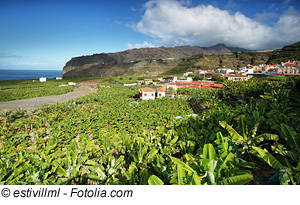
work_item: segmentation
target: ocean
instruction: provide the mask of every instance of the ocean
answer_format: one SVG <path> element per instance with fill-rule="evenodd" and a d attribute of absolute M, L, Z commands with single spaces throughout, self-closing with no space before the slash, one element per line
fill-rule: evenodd
<path fill-rule="evenodd" d="M 29 79 L 38 79 L 41 77 L 53 78 L 62 76 L 61 75 L 61 70 L 1 70 L 0 68 L 0 81 L 9 80 Z"/>

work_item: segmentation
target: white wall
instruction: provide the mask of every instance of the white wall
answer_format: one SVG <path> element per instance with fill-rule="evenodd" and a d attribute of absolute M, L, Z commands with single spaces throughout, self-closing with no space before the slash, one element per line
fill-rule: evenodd
<path fill-rule="evenodd" d="M 154 101 L 155 97 L 155 92 L 142 92 L 142 100 L 146 100 L 153 99 Z"/>
<path fill-rule="evenodd" d="M 165 97 L 165 92 L 157 92 L 157 96 L 158 98 L 163 97 Z"/>

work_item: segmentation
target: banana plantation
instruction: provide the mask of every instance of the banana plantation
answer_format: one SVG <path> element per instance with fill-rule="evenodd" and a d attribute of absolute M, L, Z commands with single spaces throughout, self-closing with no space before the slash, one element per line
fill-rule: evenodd
<path fill-rule="evenodd" d="M 112 83 L 99 84 L 98 92 L 75 100 L 46 107 L 29 112 L 20 109 L 16 112 L 6 111 L 0 115 L 0 184 L 9 185 L 33 185 L 86 184 L 165 185 L 227 185 L 272 184 L 291 185 L 300 184 L 300 83 L 291 78 L 267 78 L 263 79 L 252 79 L 246 82 L 237 82 L 225 81 L 223 89 L 180 89 L 176 98 L 164 98 L 146 101 L 136 101 L 139 87 L 127 87 Z"/>

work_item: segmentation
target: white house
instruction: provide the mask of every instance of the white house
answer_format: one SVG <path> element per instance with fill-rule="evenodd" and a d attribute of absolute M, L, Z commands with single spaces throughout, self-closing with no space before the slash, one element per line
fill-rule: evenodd
<path fill-rule="evenodd" d="M 188 73 L 184 73 L 183 76 L 186 77 L 190 75 L 188 74 L 193 74 L 193 72 L 186 72 Z"/>
<path fill-rule="evenodd" d="M 157 93 L 157 98 L 164 97 L 166 96 L 166 89 L 162 87 L 159 87 L 156 89 Z"/>
<path fill-rule="evenodd" d="M 162 82 L 165 80 L 161 77 L 156 77 L 155 80 Z"/>
<path fill-rule="evenodd" d="M 145 79 L 144 80 L 144 84 L 146 85 L 153 84 L 153 80 L 148 78 L 147 78 Z"/>
<path fill-rule="evenodd" d="M 252 68 L 248 68 L 244 67 L 243 69 L 242 67 L 241 73 L 249 74 L 253 74 L 254 73 L 254 69 Z"/>
<path fill-rule="evenodd" d="M 62 80 L 62 77 L 57 77 L 54 79 L 58 80 Z"/>
<path fill-rule="evenodd" d="M 45 77 L 41 77 L 40 79 L 39 77 L 39 82 L 46 82 L 47 80 L 47 78 Z"/>
<path fill-rule="evenodd" d="M 177 81 L 177 77 L 175 76 L 168 76 L 167 78 L 167 82 L 176 82 Z"/>
<path fill-rule="evenodd" d="M 235 71 L 229 68 L 230 69 L 224 68 L 220 68 L 222 69 L 218 69 L 217 68 L 216 73 L 221 73 L 225 74 L 234 73 Z"/>
<path fill-rule="evenodd" d="M 155 90 L 147 87 L 143 88 L 141 88 L 139 89 L 140 99 L 142 100 L 146 100 L 153 99 L 154 101 L 155 97 Z"/>
<path fill-rule="evenodd" d="M 187 79 L 182 79 L 175 81 L 178 82 L 189 82 L 194 80 L 190 77 L 185 78 Z"/>

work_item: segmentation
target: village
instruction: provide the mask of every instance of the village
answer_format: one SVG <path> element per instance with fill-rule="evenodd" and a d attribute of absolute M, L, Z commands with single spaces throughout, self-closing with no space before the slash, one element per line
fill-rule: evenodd
<path fill-rule="evenodd" d="M 153 85 L 158 88 L 154 89 L 148 87 L 140 88 L 139 91 L 139 99 L 143 100 L 147 100 L 169 96 L 169 97 L 175 98 L 177 89 L 181 88 L 208 89 L 215 89 L 223 87 L 222 83 L 216 81 L 212 81 L 214 76 L 218 76 L 225 80 L 240 81 L 246 81 L 256 76 L 264 77 L 271 76 L 276 76 L 283 77 L 296 75 L 296 76 L 300 75 L 300 61 L 292 61 L 288 60 L 290 61 L 284 62 L 279 63 L 281 64 L 273 63 L 269 65 L 264 64 L 258 65 L 248 65 L 242 68 L 238 71 L 228 68 L 224 66 L 220 68 L 213 70 L 194 70 L 194 72 L 186 72 L 180 77 L 173 75 L 171 75 L 165 78 L 161 77 L 150 78 L 146 78 L 142 80 L 139 80 L 135 83 L 125 83 L 122 85 L 126 86 L 149 85 Z M 78 85 L 74 82 L 68 82 L 68 84 L 64 84 L 59 86 L 59 87 L 63 86 Z M 46 82 L 48 78 L 44 77 L 40 77 L 39 82 Z M 62 77 L 56 77 L 55 80 L 62 80 Z M 195 80 L 195 76 L 199 78 L 196 78 L 202 80 Z"/>
<path fill-rule="evenodd" d="M 148 87 L 142 88 L 139 89 L 140 97 L 141 100 L 147 100 L 164 97 L 168 95 L 170 97 L 174 97 L 177 89 L 180 88 L 190 88 L 215 89 L 223 87 L 222 83 L 219 83 L 215 81 L 209 81 L 216 75 L 221 76 L 224 80 L 241 81 L 246 81 L 250 79 L 254 76 L 259 76 L 263 77 L 272 76 L 276 76 L 283 77 L 296 75 L 296 76 L 300 75 L 300 61 L 287 61 L 279 64 L 273 63 L 270 65 L 263 64 L 256 66 L 250 65 L 250 64 L 245 67 L 243 67 L 240 71 L 236 71 L 230 68 L 223 67 L 215 70 L 196 70 L 193 72 L 188 72 L 184 73 L 182 77 L 178 77 L 173 75 L 166 77 L 168 78 L 158 77 L 154 78 L 156 79 L 146 78 L 143 80 L 138 80 L 137 83 L 123 84 L 125 86 L 148 85 L 152 85 L 159 86 L 156 90 Z M 198 76 L 201 80 L 195 80 L 189 75 Z"/>

